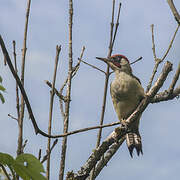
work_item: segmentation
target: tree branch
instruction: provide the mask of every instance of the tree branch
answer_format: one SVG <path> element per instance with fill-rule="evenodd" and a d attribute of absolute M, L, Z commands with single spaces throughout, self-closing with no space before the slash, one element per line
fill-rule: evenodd
<path fill-rule="evenodd" d="M 173 0 L 167 0 L 167 4 L 168 3 L 171 10 L 178 24 L 180 25 L 180 16 L 173 2 Z"/>
<path fill-rule="evenodd" d="M 73 62 L 73 58 L 72 41 L 72 34 L 73 16 L 73 0 L 69 0 L 69 63 L 68 74 L 67 87 L 66 91 L 67 101 L 65 104 L 65 111 L 64 122 L 64 126 L 63 133 L 67 133 L 68 132 L 69 122 L 69 113 L 71 97 L 71 86 L 73 70 L 73 65 L 72 67 Z M 66 152 L 67 146 L 67 137 L 64 137 L 62 141 L 62 145 L 60 165 L 59 176 L 59 180 L 63 180 L 65 167 Z"/>
<path fill-rule="evenodd" d="M 108 59 L 111 56 L 113 49 L 114 44 L 116 37 L 117 32 L 119 24 L 120 11 L 121 7 L 121 2 L 119 5 L 118 14 L 116 23 L 115 32 L 114 31 L 114 20 L 115 6 L 115 0 L 113 0 L 112 3 L 112 18 L 111 25 L 110 34 L 109 49 L 107 57 Z M 110 69 L 110 67 L 107 63 L 107 69 L 105 75 L 106 75 L 105 79 L 104 90 L 103 99 L 102 108 L 101 112 L 100 125 L 103 125 L 104 121 L 104 119 L 106 104 L 107 92 L 109 80 L 110 72 L 109 73 Z M 102 133 L 102 128 L 100 128 L 97 136 L 96 147 L 97 148 L 100 144 Z M 90 179 L 93 180 L 94 178 L 94 174 L 93 176 L 95 168 L 96 167 L 94 167 L 91 173 L 91 175 Z M 114 34 L 112 33 L 114 32 Z"/>
<path fill-rule="evenodd" d="M 65 99 L 67 98 L 62 95 L 62 93 L 61 95 L 55 87 L 54 90 L 54 91 L 57 96 L 62 100 L 65 102 L 68 101 Z M 46 80 L 45 82 L 51 89 L 52 87 L 52 86 L 51 82 L 50 82 Z"/>
<path fill-rule="evenodd" d="M 56 139 L 53 143 L 51 147 L 47 152 L 47 153 L 43 158 L 41 161 L 42 164 L 47 160 L 51 153 L 58 141 L 58 139 Z M 40 151 L 39 156 L 39 161 L 41 156 L 41 154 L 40 156 L 41 152 L 40 150 L 39 153 Z"/>
<path fill-rule="evenodd" d="M 50 92 L 50 100 L 49 115 L 48 130 L 48 134 L 51 135 L 52 123 L 52 117 L 53 109 L 54 99 L 55 89 L 54 91 L 55 87 L 56 77 L 57 68 L 59 60 L 59 55 L 61 50 L 61 46 L 58 46 L 57 44 L 56 48 L 56 52 L 55 63 L 54 70 L 53 79 L 52 88 Z M 46 172 L 46 176 L 48 180 L 50 179 L 50 154 L 47 158 L 47 165 Z M 47 148 L 47 152 L 50 152 L 51 139 L 49 137 L 48 139 Z"/>

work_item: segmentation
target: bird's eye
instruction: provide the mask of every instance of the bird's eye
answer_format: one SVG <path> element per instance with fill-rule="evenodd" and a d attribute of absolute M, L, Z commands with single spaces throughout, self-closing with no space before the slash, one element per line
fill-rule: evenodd
<path fill-rule="evenodd" d="M 113 60 L 114 62 L 118 62 L 119 64 L 120 60 L 120 57 L 114 57 Z"/>

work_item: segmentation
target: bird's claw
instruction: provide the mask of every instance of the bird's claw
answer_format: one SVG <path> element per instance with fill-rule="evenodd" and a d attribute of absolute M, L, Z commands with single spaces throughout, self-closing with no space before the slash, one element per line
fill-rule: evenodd
<path fill-rule="evenodd" d="M 128 129 L 127 124 L 125 119 L 121 119 L 121 124 L 122 128 L 127 129 L 127 127 Z"/>

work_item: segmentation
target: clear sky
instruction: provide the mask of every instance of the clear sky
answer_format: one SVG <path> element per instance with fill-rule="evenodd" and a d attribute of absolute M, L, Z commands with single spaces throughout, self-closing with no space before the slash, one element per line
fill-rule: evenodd
<path fill-rule="evenodd" d="M 38 124 L 41 129 L 47 132 L 50 96 L 49 89 L 44 82 L 44 80 L 52 80 L 55 55 L 55 48 L 57 44 L 62 45 L 58 70 L 57 85 L 55 86 L 59 89 L 67 75 L 68 51 L 68 0 L 56 0 L 52 1 L 44 0 L 32 1 L 29 23 L 27 46 L 27 53 L 25 75 L 25 87 L 33 109 Z M 176 179 L 179 177 L 180 161 L 180 145 L 179 141 L 180 113 L 179 115 L 180 104 L 179 100 L 175 99 L 172 101 L 150 105 L 143 114 L 141 121 L 140 130 L 142 138 L 144 155 L 139 157 L 135 156 L 132 160 L 129 154 L 125 142 L 101 173 L 97 179 L 99 180 L 120 179 L 120 177 L 125 180 L 138 179 L 143 179 L 150 180 L 154 179 L 163 180 Z M 140 78 L 144 89 L 147 85 L 154 65 L 152 50 L 151 35 L 150 25 L 154 23 L 155 39 L 157 56 L 161 58 L 168 47 L 169 43 L 176 28 L 177 24 L 166 1 L 158 0 L 139 0 L 135 1 L 127 0 L 122 0 L 122 6 L 119 29 L 113 52 L 123 54 L 132 61 L 141 56 L 143 57 L 143 61 L 133 65 L 134 74 Z M 111 14 L 112 0 L 74 0 L 73 39 L 73 59 L 75 65 L 80 54 L 82 46 L 86 47 L 83 59 L 105 70 L 105 66 L 102 62 L 98 62 L 95 58 L 97 56 L 103 57 L 107 56 L 108 48 Z M 104 75 L 81 63 L 81 67 L 73 81 L 72 86 L 72 100 L 71 105 L 69 130 L 73 130 L 85 127 L 93 126 L 98 124 L 100 118 L 104 85 Z M 18 128 L 17 122 L 8 117 L 8 113 L 16 117 L 15 90 L 15 82 L 8 68 L 3 66 L 3 58 L 1 50 L 0 52 L 0 66 L 3 83 L 7 90 L 4 96 L 6 100 L 4 105 L 0 104 L 1 110 L 0 143 L 0 151 L 16 155 Z M 26 0 L 1 0 L 0 5 L 0 33 L 3 37 L 10 54 L 12 58 L 12 41 L 15 40 L 17 45 L 17 58 L 19 67 L 20 67 L 26 5 Z M 83 133 L 74 135 L 68 138 L 68 143 L 66 167 L 66 171 L 77 170 L 83 165 L 95 147 L 97 134 L 97 129 Z M 43 149 L 41 153 L 45 154 L 47 139 L 39 135 L 36 136 L 30 120 L 26 111 L 24 123 L 24 139 L 28 139 L 28 143 L 25 149 L 25 153 L 32 153 L 37 157 L 39 148 Z M 180 59 L 180 34 L 178 33 L 172 48 L 166 59 L 170 61 L 174 64 L 174 71 L 170 75 L 161 91 L 167 89 Z M 58 175 L 61 145 L 61 138 L 56 146 L 52 154 L 51 179 L 54 180 L 58 179 Z M 55 101 L 53 117 L 53 134 L 61 134 L 63 125 L 57 97 L 55 97 Z M 107 103 L 107 107 L 105 115 L 105 123 L 115 122 L 117 119 L 108 90 Z M 114 127 L 103 130 L 103 140 L 107 137 L 109 133 L 113 131 Z M 180 12 L 180 1 L 175 0 L 176 7 Z M 116 0 L 116 7 L 120 1 Z M 159 72 L 163 66 L 161 64 Z"/>

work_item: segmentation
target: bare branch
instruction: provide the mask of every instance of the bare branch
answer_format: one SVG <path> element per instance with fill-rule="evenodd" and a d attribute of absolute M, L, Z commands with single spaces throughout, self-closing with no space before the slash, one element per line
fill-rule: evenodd
<path fill-rule="evenodd" d="M 54 147 L 54 148 L 58 141 L 58 139 L 57 139 L 53 142 L 53 144 L 49 150 L 49 151 L 47 150 L 47 154 L 46 154 L 41 161 L 41 163 L 44 163 L 48 159 L 48 157 L 50 157 L 50 155 Z M 40 160 L 41 155 L 39 155 L 39 160 Z M 40 151 L 41 152 L 41 151 Z M 41 154 L 41 153 L 40 154 Z"/>
<path fill-rule="evenodd" d="M 43 150 L 39 149 L 38 158 L 40 161 L 41 157 L 41 151 Z"/>
<path fill-rule="evenodd" d="M 161 59 L 157 58 L 156 55 L 155 45 L 154 38 L 154 26 L 153 24 L 151 25 L 152 31 L 152 41 L 153 47 L 152 47 L 155 63 L 155 65 L 153 69 L 152 75 L 149 82 L 147 87 L 146 92 L 148 92 L 152 85 L 152 83 L 154 79 L 156 73 L 160 63 L 164 61 L 164 60 L 168 54 L 171 48 L 177 33 L 177 32 L 179 28 L 179 24 L 178 27 L 177 26 L 176 30 L 169 45 L 169 46 L 164 55 Z"/>
<path fill-rule="evenodd" d="M 112 45 L 114 45 L 115 40 L 118 28 L 119 24 L 120 13 L 121 7 L 121 3 L 119 3 L 119 6 L 117 18 L 115 29 L 114 36 L 113 35 Z"/>
<path fill-rule="evenodd" d="M 19 92 L 17 82 L 16 83 L 16 106 L 18 119 L 19 121 L 20 116 L 19 101 Z M 15 65 L 14 65 L 16 73 L 18 73 L 17 65 L 16 56 L 16 43 L 17 42 L 13 41 L 13 48 L 14 62 Z"/>
<path fill-rule="evenodd" d="M 116 24 L 114 35 L 113 36 L 114 26 L 114 20 L 115 4 L 115 0 L 113 0 L 112 3 L 112 18 L 111 25 L 110 36 L 109 49 L 107 57 L 108 59 L 111 55 L 113 50 L 114 43 L 116 38 L 117 31 L 119 26 L 119 19 L 120 15 L 121 3 L 119 5 L 118 14 Z M 104 119 L 106 104 L 107 92 L 109 79 L 110 73 L 110 67 L 108 63 L 107 66 L 106 75 L 105 79 L 104 90 L 103 99 L 102 108 L 101 112 L 100 125 L 103 125 L 104 121 Z M 97 136 L 96 149 L 100 144 L 102 132 L 102 128 L 100 128 Z M 94 178 L 94 171 L 95 165 L 91 173 L 90 179 L 93 180 Z"/>
<path fill-rule="evenodd" d="M 125 140 L 125 136 L 123 137 L 119 140 L 119 141 L 112 144 L 109 149 L 99 161 L 96 166 L 94 173 L 94 179 L 96 178 L 104 167 L 108 165 L 107 164 L 111 159 L 113 156 L 117 151 L 124 141 Z M 89 177 L 85 180 L 89 180 L 91 178 Z"/>
<path fill-rule="evenodd" d="M 18 123 L 18 118 L 15 117 L 10 114 L 8 114 L 9 117 L 17 121 Z"/>
<path fill-rule="evenodd" d="M 179 79 L 180 71 L 180 62 L 179 64 L 175 74 L 171 84 L 168 90 L 166 90 L 163 92 L 159 93 L 153 98 L 151 103 L 157 103 L 162 101 L 166 101 L 174 99 L 176 97 L 178 98 L 180 94 L 180 86 L 178 87 L 174 90 L 174 88 L 176 84 L 178 79 Z"/>
<path fill-rule="evenodd" d="M 62 100 L 65 102 L 68 101 L 65 99 L 67 98 L 62 95 L 62 93 L 61 95 L 55 87 L 54 90 L 54 91 L 57 96 Z M 51 82 L 50 82 L 46 80 L 45 82 L 51 89 L 52 87 L 52 86 Z"/>
<path fill-rule="evenodd" d="M 80 62 L 82 62 L 87 65 L 105 74 L 106 74 L 106 72 L 93 65 L 86 62 L 81 59 L 78 58 Z"/>
<path fill-rule="evenodd" d="M 85 46 L 83 46 L 82 49 L 80 56 L 78 59 L 79 60 L 75 67 L 73 67 L 73 76 L 72 74 L 73 78 L 76 74 L 80 66 L 81 60 L 84 54 L 85 48 Z"/>
<path fill-rule="evenodd" d="M 180 25 L 178 25 L 175 31 L 171 41 L 167 50 L 162 58 L 162 61 L 165 59 L 169 52 L 171 48 L 177 33 L 179 29 Z"/>
<path fill-rule="evenodd" d="M 157 59 L 155 46 L 154 35 L 154 24 L 151 25 L 152 39 L 152 47 L 154 59 L 155 61 Z"/>
<path fill-rule="evenodd" d="M 71 85 L 73 70 L 72 63 L 73 65 L 73 58 L 72 41 L 72 34 L 73 16 L 73 0 L 69 0 L 69 63 L 68 74 L 67 87 L 66 91 L 67 101 L 65 104 L 65 110 L 64 123 L 64 127 L 63 132 L 66 133 L 68 132 L 69 122 L 69 111 L 70 107 L 71 93 Z M 66 152 L 67 146 L 67 137 L 64 137 L 62 141 L 61 159 L 60 162 L 59 179 L 59 180 L 63 180 L 65 167 Z"/>
<path fill-rule="evenodd" d="M 26 139 L 24 142 L 23 146 L 22 144 L 22 152 L 24 152 L 24 150 L 27 144 L 28 140 Z"/>
<path fill-rule="evenodd" d="M 25 61 L 27 48 L 26 44 L 27 40 L 27 35 L 28 25 L 30 10 L 31 0 L 28 0 L 27 4 L 26 17 L 25 24 L 24 37 L 22 53 L 22 57 L 21 72 L 21 79 L 22 85 L 24 88 L 24 82 L 25 66 Z M 22 150 L 23 136 L 23 126 L 24 112 L 25 106 L 24 102 L 24 98 L 22 94 L 21 95 L 21 104 L 20 108 L 19 123 L 18 122 L 19 126 L 18 142 L 17 155 L 18 155 L 22 153 L 21 150 Z"/>
<path fill-rule="evenodd" d="M 2 169 L 8 180 L 12 180 L 11 179 L 7 171 L 6 170 L 6 169 L 1 163 L 0 166 Z"/>
<path fill-rule="evenodd" d="M 54 100 L 55 88 L 56 76 L 57 68 L 59 60 L 59 55 L 61 50 L 61 46 L 58 46 L 57 44 L 56 49 L 56 54 L 55 61 L 54 72 L 53 77 L 52 90 L 50 92 L 51 96 L 50 97 L 49 117 L 48 130 L 48 134 L 51 135 L 52 123 L 52 116 L 53 108 Z M 48 180 L 50 179 L 50 156 L 48 156 L 47 159 L 47 165 L 46 172 L 46 176 Z M 51 139 L 49 137 L 48 139 L 47 148 L 47 152 L 50 152 Z"/>
<path fill-rule="evenodd" d="M 171 94 L 173 91 L 178 79 L 179 79 L 180 71 L 180 62 L 179 64 L 174 77 L 170 86 L 168 90 L 169 93 Z"/>
<path fill-rule="evenodd" d="M 173 0 L 167 0 L 167 1 L 174 16 L 178 24 L 180 25 L 180 16 L 173 2 Z"/>
<path fill-rule="evenodd" d="M 80 62 L 82 61 L 79 60 L 77 64 L 73 69 L 72 76 L 73 78 L 75 76 L 80 66 Z M 63 102 L 60 98 L 60 110 L 63 117 L 64 119 L 65 116 Z M 68 80 L 68 76 L 61 88 L 59 94 L 61 94 L 62 95 L 64 88 L 67 84 Z M 82 58 L 85 50 L 85 46 L 83 46 L 82 49 L 80 56 L 81 57 L 77 59 L 83 59 Z M 65 100 L 64 102 L 68 101 L 67 100 L 67 96 Z"/>

